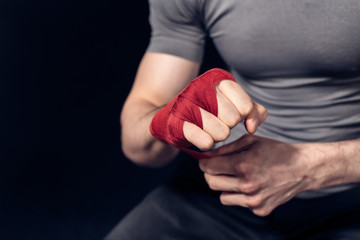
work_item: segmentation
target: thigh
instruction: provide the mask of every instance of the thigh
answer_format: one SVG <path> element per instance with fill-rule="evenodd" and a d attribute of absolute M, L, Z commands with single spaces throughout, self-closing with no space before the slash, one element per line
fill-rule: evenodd
<path fill-rule="evenodd" d="M 302 239 L 313 240 L 349 240 L 360 239 L 360 212 L 355 212 L 352 214 L 347 214 L 340 216 L 337 218 L 331 219 L 315 227 L 310 228 L 306 231 L 301 234 L 286 239 L 298 240 Z"/>
<path fill-rule="evenodd" d="M 358 186 L 352 189 L 339 193 L 334 194 L 324 197 L 312 199 L 294 199 L 275 210 L 272 214 L 271 224 L 279 239 L 334 239 L 360 239 L 360 187 Z"/>
<path fill-rule="evenodd" d="M 105 240 L 117 240 L 188 239 L 194 240 L 199 239 L 225 239 L 229 240 L 234 239 L 274 239 L 278 240 L 289 239 L 360 239 L 360 186 L 348 191 L 316 199 L 294 199 L 277 208 L 273 213 L 266 217 L 258 217 L 246 208 L 224 206 L 220 203 L 218 194 L 210 190 L 204 181 L 202 173 L 198 169 L 197 164 L 190 159 L 186 159 L 184 170 L 172 183 L 158 188 L 152 192 L 132 211 L 128 214 L 108 236 Z"/>
<path fill-rule="evenodd" d="M 335 219 L 324 226 L 324 228 L 316 234 L 314 236 L 312 239 L 322 239 L 343 240 L 347 240 L 360 239 L 360 212 L 354 212 L 351 214 L 349 214 L 338 217 L 340 218 Z"/>
<path fill-rule="evenodd" d="M 213 194 L 208 194 L 203 191 L 199 191 L 191 188 L 190 186 L 188 192 L 171 185 L 166 185 L 155 190 L 142 201 L 133 211 L 128 214 L 108 236 L 105 240 L 137 240 L 144 239 L 148 240 L 155 239 L 205 239 L 209 240 L 214 239 L 235 239 L 239 240 L 244 239 L 264 239 L 266 234 L 266 219 L 255 216 L 247 209 L 222 206 L 217 197 Z"/>

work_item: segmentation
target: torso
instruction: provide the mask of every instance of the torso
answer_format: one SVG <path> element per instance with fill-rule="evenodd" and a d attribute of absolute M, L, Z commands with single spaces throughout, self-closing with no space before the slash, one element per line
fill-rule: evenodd
<path fill-rule="evenodd" d="M 291 142 L 333 141 L 356 138 L 360 136 L 360 0 L 346 0 L 342 1 L 330 0 L 289 0 L 204 0 L 202 12 L 205 29 L 214 42 L 220 54 L 235 74 L 239 82 L 256 101 L 266 106 L 269 112 L 269 117 L 257 134 Z M 244 132 L 243 127 L 238 127 L 232 135 L 231 142 Z"/>
<path fill-rule="evenodd" d="M 360 0 L 346 0 L 342 1 L 332 0 L 287 0 L 206 0 L 203 11 L 205 27 L 226 62 L 244 76 L 248 78 L 297 77 L 327 77 L 339 74 L 359 74 L 360 70 Z"/>

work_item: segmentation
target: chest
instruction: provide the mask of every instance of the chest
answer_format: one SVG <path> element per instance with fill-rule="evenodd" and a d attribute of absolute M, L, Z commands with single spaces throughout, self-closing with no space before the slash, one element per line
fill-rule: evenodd
<path fill-rule="evenodd" d="M 227 63 L 244 75 L 253 77 L 306 76 L 314 76 L 338 74 L 352 74 L 360 71 L 360 0 L 345 0 L 341 1 L 331 0 L 287 0 L 210 0 L 205 13 L 205 25 L 219 52 Z"/>

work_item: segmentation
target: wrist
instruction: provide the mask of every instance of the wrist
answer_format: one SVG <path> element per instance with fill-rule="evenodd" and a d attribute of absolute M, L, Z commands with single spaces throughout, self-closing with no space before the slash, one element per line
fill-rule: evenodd
<path fill-rule="evenodd" d="M 358 142 L 356 143 L 354 141 L 345 141 L 325 143 L 311 143 L 295 144 L 300 157 L 299 159 L 302 163 L 305 169 L 303 172 L 306 183 L 306 190 L 316 190 L 337 185 L 347 184 L 349 183 L 360 182 L 360 173 L 358 156 L 355 152 L 359 151 Z"/>
<path fill-rule="evenodd" d="M 151 121 L 153 117 L 160 108 L 145 100 L 138 100 L 138 101 L 125 104 L 121 116 L 121 140 L 123 152 L 127 158 L 136 164 L 148 167 L 160 167 L 169 163 L 174 159 L 178 152 L 175 148 L 156 139 L 150 134 L 149 127 Z"/>

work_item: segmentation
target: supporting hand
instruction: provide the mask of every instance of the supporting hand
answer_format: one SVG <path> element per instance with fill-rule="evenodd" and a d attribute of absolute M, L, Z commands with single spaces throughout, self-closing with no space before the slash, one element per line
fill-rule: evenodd
<path fill-rule="evenodd" d="M 299 151 L 298 146 L 252 135 L 246 135 L 235 142 L 215 150 L 214 154 L 220 156 L 212 158 L 199 160 L 200 169 L 204 172 L 206 181 L 211 189 L 223 192 L 220 198 L 221 202 L 225 205 L 239 205 L 250 209 L 256 214 L 260 216 L 266 216 L 274 209 L 292 198 L 298 193 L 310 188 L 310 177 L 309 177 L 311 165 L 306 160 L 306 156 L 303 155 L 303 151 Z"/>

